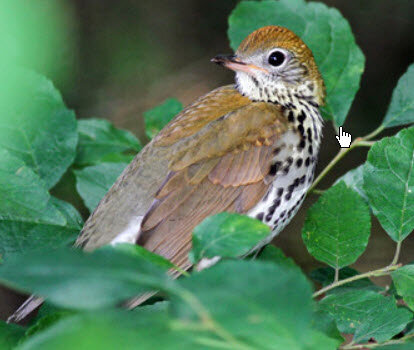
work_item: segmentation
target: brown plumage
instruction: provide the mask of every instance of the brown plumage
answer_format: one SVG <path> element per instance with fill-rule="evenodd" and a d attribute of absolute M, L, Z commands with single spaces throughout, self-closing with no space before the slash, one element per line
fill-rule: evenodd
<path fill-rule="evenodd" d="M 312 180 L 321 136 L 321 120 L 318 107 L 322 104 L 325 96 L 324 86 L 311 52 L 300 38 L 286 28 L 274 26 L 267 26 L 254 32 L 243 41 L 234 56 L 217 56 L 213 61 L 236 71 L 236 85 L 225 86 L 212 91 L 199 99 L 182 111 L 142 150 L 124 171 L 96 208 L 85 224 L 76 244 L 88 251 L 95 249 L 106 244 L 126 241 L 139 244 L 151 251 L 164 256 L 184 269 L 191 267 L 187 257 L 191 246 L 191 232 L 206 217 L 223 211 L 243 213 L 259 218 L 271 226 L 275 235 L 286 225 L 298 209 Z M 31 300 L 16 314 L 13 320 L 21 318 L 35 305 L 36 300 Z"/>

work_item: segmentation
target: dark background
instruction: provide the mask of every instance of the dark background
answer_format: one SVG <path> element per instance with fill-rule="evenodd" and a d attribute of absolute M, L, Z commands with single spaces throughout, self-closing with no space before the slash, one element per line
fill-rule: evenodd
<path fill-rule="evenodd" d="M 208 62 L 216 54 L 230 52 L 227 36 L 227 19 L 238 0 L 182 0 L 178 1 L 158 0 L 147 1 L 129 0 L 72 0 L 65 3 L 65 14 L 68 24 L 68 39 L 56 56 L 58 64 L 54 72 L 43 72 L 52 77 L 68 106 L 76 111 L 78 118 L 96 117 L 109 119 L 118 127 L 128 129 L 146 142 L 143 131 L 143 111 L 160 103 L 169 97 L 176 97 L 185 105 L 213 88 L 233 82 L 233 74 Z M 366 57 L 366 69 L 362 77 L 361 88 L 357 95 L 344 128 L 355 137 L 366 134 L 377 126 L 384 116 L 393 89 L 398 79 L 414 60 L 414 0 L 353 0 L 327 0 L 322 2 L 337 8 L 350 23 L 358 43 Z M 274 242 L 307 271 L 319 265 L 307 252 L 301 238 L 301 229 L 307 208 L 317 197 L 313 195 L 309 197 L 296 217 Z M 395 245 L 374 219 L 371 239 L 366 252 L 354 266 L 363 271 L 384 266 L 390 262 L 394 253 Z M 358 148 L 349 154 L 321 184 L 319 188 L 326 188 L 339 176 L 365 161 L 367 150 Z M 331 124 L 326 123 L 319 165 L 319 172 L 339 150 Z M 4 318 L 21 302 L 22 298 L 0 291 L 0 318 Z M 406 262 L 414 260 L 414 237 L 409 237 L 403 245 L 402 260 Z"/>

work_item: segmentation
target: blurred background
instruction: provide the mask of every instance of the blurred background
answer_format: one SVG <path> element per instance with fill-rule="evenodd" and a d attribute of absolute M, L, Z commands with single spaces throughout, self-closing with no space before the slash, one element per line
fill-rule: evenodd
<path fill-rule="evenodd" d="M 16 11 L 23 14 L 20 20 L 27 22 L 26 32 L 20 33 L 25 45 L 16 49 L 11 41 L 1 35 L 2 28 L 13 28 L 19 17 L 0 15 L 0 43 L 9 57 L 48 76 L 61 92 L 67 105 L 75 110 L 78 118 L 100 117 L 110 120 L 118 127 L 130 130 L 145 142 L 143 127 L 143 112 L 170 97 L 176 97 L 185 105 L 213 88 L 233 82 L 233 74 L 209 62 L 216 54 L 230 52 L 227 36 L 227 19 L 238 0 L 182 0 L 178 1 L 158 0 L 147 1 L 133 0 L 75 0 L 59 1 L 45 0 L 41 2 L 25 3 L 25 11 Z M 366 68 L 362 78 L 361 86 L 344 127 L 354 137 L 363 135 L 374 129 L 383 118 L 394 86 L 409 64 L 414 62 L 414 0 L 369 0 L 359 1 L 337 0 L 319 0 L 329 6 L 336 7 L 350 23 L 358 43 L 366 57 Z M 306 210 L 318 197 L 310 196 L 297 216 L 274 242 L 308 272 L 319 265 L 307 252 L 301 238 L 301 230 Z M 367 251 L 353 267 L 364 271 L 383 266 L 390 262 L 394 253 L 395 245 L 374 219 L 372 236 Z M 327 188 L 336 178 L 365 161 L 367 149 L 357 149 L 347 156 L 321 184 L 319 188 Z M 339 149 L 331 124 L 326 123 L 323 144 L 318 170 L 322 170 Z M 22 298 L 0 290 L 0 318 L 4 318 L 21 302 Z M 414 260 L 414 235 L 403 244 L 402 260 L 406 262 Z M 39 27 L 49 52 L 45 56 L 39 42 L 26 34 Z M 24 14 L 28 6 L 35 6 L 41 19 L 27 20 Z"/>

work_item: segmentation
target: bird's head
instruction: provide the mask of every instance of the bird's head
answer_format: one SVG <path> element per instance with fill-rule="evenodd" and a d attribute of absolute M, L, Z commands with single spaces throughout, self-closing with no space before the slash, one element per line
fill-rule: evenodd
<path fill-rule="evenodd" d="M 325 87 L 311 51 L 299 37 L 291 31 L 283 27 L 277 26 L 266 26 L 255 31 L 245 38 L 234 55 L 224 56 L 216 56 L 212 61 L 235 71 L 237 89 L 244 95 L 256 101 L 270 101 L 284 105 L 291 102 L 292 98 L 303 98 L 311 100 L 319 105 L 324 105 Z"/>

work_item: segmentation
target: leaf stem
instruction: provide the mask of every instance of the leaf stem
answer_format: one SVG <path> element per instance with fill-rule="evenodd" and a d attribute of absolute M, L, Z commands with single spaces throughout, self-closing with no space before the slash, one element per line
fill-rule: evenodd
<path fill-rule="evenodd" d="M 399 241 L 397 244 L 394 257 L 391 263 L 391 267 L 393 265 L 396 265 L 398 262 L 401 251 L 402 241 Z"/>
<path fill-rule="evenodd" d="M 339 268 L 335 268 L 334 282 L 337 283 L 339 280 Z"/>
<path fill-rule="evenodd" d="M 400 264 L 396 264 L 398 265 L 390 265 L 386 267 L 361 274 L 354 276 L 341 280 L 334 282 L 327 286 L 319 290 L 313 294 L 314 299 L 315 298 L 327 292 L 328 291 L 351 282 L 362 279 L 372 277 L 377 277 L 387 275 L 391 272 L 397 269 L 402 265 Z"/>

